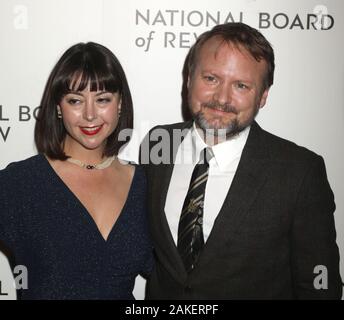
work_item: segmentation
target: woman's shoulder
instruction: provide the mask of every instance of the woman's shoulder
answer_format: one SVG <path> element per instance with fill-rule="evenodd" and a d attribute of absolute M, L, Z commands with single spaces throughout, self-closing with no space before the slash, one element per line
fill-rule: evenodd
<path fill-rule="evenodd" d="M 145 185 L 146 183 L 146 176 L 144 168 L 141 165 L 137 164 L 131 164 L 132 168 L 133 166 L 134 174 L 134 179 L 140 182 Z"/>
<path fill-rule="evenodd" d="M 6 168 L 0 170 L 0 179 L 5 178 L 13 180 L 19 179 L 31 175 L 36 172 L 41 172 L 44 167 L 44 163 L 45 159 L 43 155 L 39 154 L 34 156 L 33 156 L 26 159 L 13 162 L 9 163 Z"/>
<path fill-rule="evenodd" d="M 125 160 L 118 158 L 120 164 L 127 169 L 127 172 L 132 174 L 133 179 L 146 180 L 145 173 L 144 169 L 142 165 L 135 163 L 137 162 Z"/>
<path fill-rule="evenodd" d="M 140 194 L 144 195 L 146 191 L 147 183 L 145 172 L 142 166 L 130 161 L 124 161 L 120 159 L 118 159 L 126 173 L 130 178 L 131 181 L 130 186 L 129 193 L 133 193 L 137 196 Z"/>

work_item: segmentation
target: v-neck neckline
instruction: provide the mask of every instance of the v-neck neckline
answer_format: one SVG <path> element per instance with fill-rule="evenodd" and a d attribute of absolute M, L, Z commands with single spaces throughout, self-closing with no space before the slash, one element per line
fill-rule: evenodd
<path fill-rule="evenodd" d="M 49 162 L 45 155 L 40 154 L 47 166 L 52 177 L 58 182 L 59 186 L 63 188 L 69 195 L 69 197 L 77 203 L 80 208 L 83 212 L 80 216 L 86 221 L 91 228 L 96 234 L 98 239 L 99 238 L 103 244 L 108 244 L 113 234 L 115 229 L 118 228 L 118 224 L 123 217 L 126 210 L 127 204 L 130 200 L 134 183 L 136 176 L 138 168 L 134 167 L 134 173 L 130 185 L 128 192 L 127 197 L 121 210 L 115 222 L 114 222 L 106 239 L 104 238 L 97 225 L 94 219 L 88 210 L 78 197 L 74 193 L 57 173 Z"/>

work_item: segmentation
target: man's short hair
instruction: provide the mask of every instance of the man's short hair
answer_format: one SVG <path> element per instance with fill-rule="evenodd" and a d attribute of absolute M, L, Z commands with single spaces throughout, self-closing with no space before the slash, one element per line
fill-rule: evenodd
<path fill-rule="evenodd" d="M 192 77 L 196 66 L 199 53 L 205 42 L 214 37 L 218 37 L 229 44 L 236 46 L 238 48 L 244 48 L 253 56 L 256 61 L 265 60 L 267 64 L 267 71 L 264 79 L 263 88 L 264 90 L 270 87 L 273 83 L 275 63 L 274 62 L 274 52 L 271 45 L 259 31 L 243 23 L 224 23 L 216 26 L 212 29 L 201 34 L 198 38 L 196 42 L 191 48 L 188 55 L 188 75 Z"/>

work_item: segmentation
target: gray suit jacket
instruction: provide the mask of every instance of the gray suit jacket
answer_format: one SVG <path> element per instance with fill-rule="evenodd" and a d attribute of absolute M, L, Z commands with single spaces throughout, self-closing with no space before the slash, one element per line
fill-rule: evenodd
<path fill-rule="evenodd" d="M 145 167 L 148 180 L 148 203 L 151 232 L 155 248 L 156 265 L 147 284 L 147 299 L 340 299 L 342 292 L 342 284 L 339 272 L 339 258 L 333 214 L 335 209 L 334 197 L 328 182 L 324 163 L 321 157 L 310 151 L 262 130 L 255 121 L 252 126 L 235 177 L 196 266 L 189 276 L 185 270 L 169 229 L 164 210 L 167 192 L 173 169 L 173 161 L 178 148 L 178 143 L 164 144 L 172 135 L 173 129 L 182 129 L 186 133 L 192 122 L 186 122 L 172 125 L 157 127 L 151 130 L 141 146 L 141 162 Z M 155 152 L 162 146 L 171 164 L 155 164 L 147 158 L 148 150 Z M 157 140 L 153 133 L 158 129 L 166 129 L 169 133 Z"/>

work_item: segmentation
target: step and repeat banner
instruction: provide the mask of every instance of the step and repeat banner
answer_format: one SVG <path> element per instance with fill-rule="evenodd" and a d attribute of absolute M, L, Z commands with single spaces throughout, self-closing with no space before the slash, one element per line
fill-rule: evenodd
<path fill-rule="evenodd" d="M 33 130 L 40 100 L 47 78 L 56 61 L 67 48 L 76 43 L 92 41 L 101 43 L 114 52 L 124 67 L 133 97 L 135 117 L 135 131 L 132 141 L 120 156 L 136 161 L 140 141 L 148 130 L 155 125 L 182 121 L 181 96 L 183 63 L 188 50 L 200 34 L 218 24 L 226 22 L 244 22 L 260 30 L 271 43 L 275 51 L 276 59 L 275 81 L 270 91 L 267 104 L 256 119 L 264 129 L 311 149 L 324 157 L 329 181 L 334 192 L 337 207 L 335 216 L 338 241 L 342 258 L 344 256 L 344 142 L 344 40 L 344 2 L 340 0 L 188 0 L 161 1 L 157 0 L 2 0 L 0 7 L 0 170 L 9 163 L 36 154 L 33 139 Z M 0 299 L 15 299 L 14 282 L 8 262 L 4 255 L 0 254 Z M 135 297 L 143 300 L 145 281 L 139 277 L 135 286 Z M 340 273 L 344 276 L 344 263 L 342 259 Z"/>

